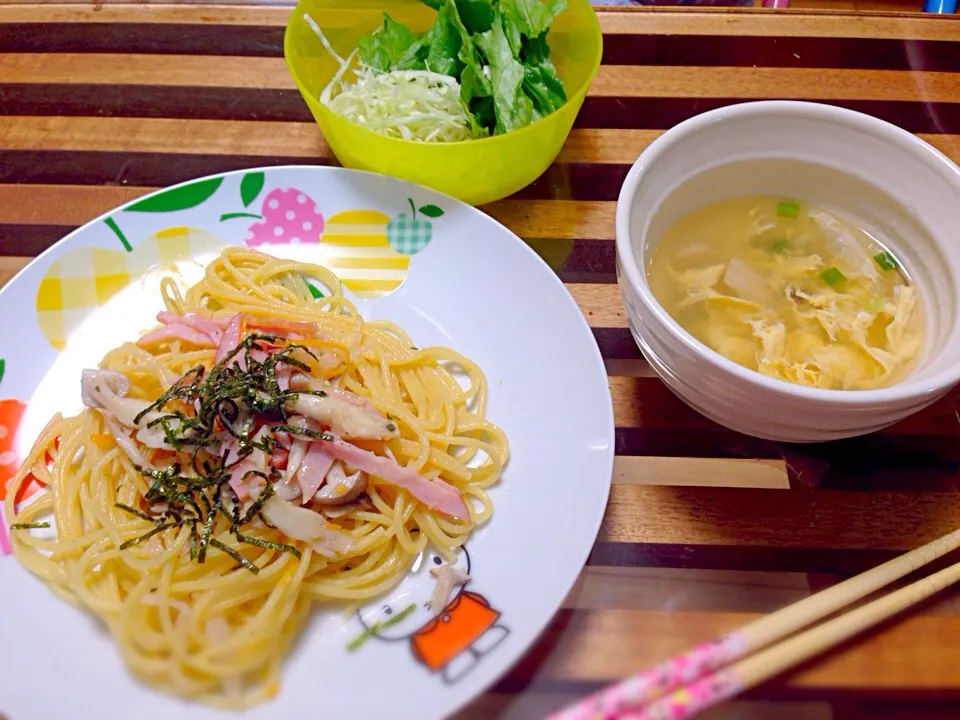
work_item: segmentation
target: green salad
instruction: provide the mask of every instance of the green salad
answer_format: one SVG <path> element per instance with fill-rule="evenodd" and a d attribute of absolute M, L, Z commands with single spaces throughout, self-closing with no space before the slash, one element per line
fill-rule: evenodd
<path fill-rule="evenodd" d="M 509 132 L 527 126 L 558 109 L 568 99 L 550 57 L 547 35 L 553 20 L 566 8 L 566 0 L 420 0 L 438 11 L 435 22 L 427 32 L 416 34 L 384 13 L 383 26 L 357 40 L 357 47 L 345 60 L 334 51 L 318 26 L 308 15 L 305 19 L 341 66 L 319 98 L 332 110 L 366 128 L 388 136 L 428 142 L 461 141 Z"/>

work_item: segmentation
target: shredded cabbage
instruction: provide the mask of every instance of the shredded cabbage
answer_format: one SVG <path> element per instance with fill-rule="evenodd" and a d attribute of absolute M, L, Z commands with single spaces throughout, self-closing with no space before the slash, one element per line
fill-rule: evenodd
<path fill-rule="evenodd" d="M 303 17 L 320 39 L 324 47 L 339 64 L 338 70 L 319 96 L 319 100 L 333 111 L 360 126 L 385 136 L 423 142 L 458 142 L 485 136 L 487 131 L 477 124 L 460 100 L 460 85 L 454 77 L 426 70 L 398 70 L 383 72 L 356 61 L 356 49 L 345 60 L 337 54 L 312 18 L 305 13 Z M 346 82 L 345 76 L 352 72 L 354 82 Z"/>

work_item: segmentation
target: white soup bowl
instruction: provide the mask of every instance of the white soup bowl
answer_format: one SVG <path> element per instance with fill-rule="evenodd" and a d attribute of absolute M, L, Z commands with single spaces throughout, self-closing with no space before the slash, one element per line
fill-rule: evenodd
<path fill-rule="evenodd" d="M 815 442 L 865 434 L 886 427 L 935 402 L 960 380 L 960 169 L 935 148 L 900 128 L 864 114 L 816 103 L 771 101 L 740 104 L 701 114 L 666 131 L 641 154 L 629 172 L 620 192 L 616 213 L 616 236 L 618 281 L 632 334 L 649 363 L 674 393 L 705 416 L 733 430 L 776 441 Z M 887 242 L 917 286 L 926 324 L 924 349 L 910 373 L 890 387 L 870 390 L 828 390 L 806 387 L 771 378 L 724 358 L 682 329 L 653 296 L 645 273 L 651 250 L 668 227 L 693 210 L 725 198 L 753 194 L 784 196 L 837 208 L 855 216 Z"/>

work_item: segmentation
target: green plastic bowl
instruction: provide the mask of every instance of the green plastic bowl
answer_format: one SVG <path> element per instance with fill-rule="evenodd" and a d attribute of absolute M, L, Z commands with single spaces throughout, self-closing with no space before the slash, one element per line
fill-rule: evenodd
<path fill-rule="evenodd" d="M 538 177 L 557 156 L 573 124 L 601 61 L 602 32 L 589 0 L 568 0 L 568 9 L 557 17 L 548 36 L 552 59 L 565 86 L 568 101 L 562 108 L 532 125 L 513 132 L 476 140 L 452 143 L 423 143 L 390 138 L 368 131 L 334 113 L 317 100 L 338 67 L 304 19 L 306 12 L 317 22 L 335 50 L 344 58 L 356 45 L 356 37 L 370 32 L 381 24 L 383 11 L 418 33 L 432 26 L 436 12 L 417 0 L 396 0 L 376 3 L 363 0 L 347 3 L 342 0 L 300 0 L 288 23 L 284 40 L 285 63 L 334 154 L 343 166 L 386 174 L 428 186 L 474 205 L 495 201 L 521 189 Z"/>

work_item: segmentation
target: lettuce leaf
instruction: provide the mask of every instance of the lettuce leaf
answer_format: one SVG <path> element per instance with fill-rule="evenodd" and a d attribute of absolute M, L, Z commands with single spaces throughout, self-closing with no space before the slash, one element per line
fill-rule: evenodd
<path fill-rule="evenodd" d="M 406 26 L 393 20 L 385 12 L 383 26 L 373 33 L 359 37 L 357 41 L 360 60 L 366 65 L 380 71 L 388 71 L 396 69 L 415 69 L 413 65 L 423 51 L 424 46 L 422 37 L 411 32 Z"/>
<path fill-rule="evenodd" d="M 378 71 L 425 69 L 456 78 L 460 85 L 460 99 L 472 124 L 491 133 L 503 133 L 523 127 L 555 111 L 567 101 L 563 85 L 550 58 L 550 49 L 546 40 L 548 30 L 557 15 L 565 9 L 567 0 L 420 0 L 437 11 L 437 18 L 428 32 L 417 35 L 384 13 L 384 24 L 376 32 L 358 39 L 359 60 Z"/>
<path fill-rule="evenodd" d="M 497 14 L 494 19 L 491 29 L 474 37 L 474 41 L 485 57 L 490 67 L 493 95 L 493 102 L 496 115 L 495 133 L 502 133 L 521 128 L 532 123 L 536 119 L 532 101 L 521 89 L 525 74 L 524 67 L 514 55 L 504 30 L 501 17 Z"/>
<path fill-rule="evenodd" d="M 491 28 L 495 11 L 496 0 L 456 0 L 458 15 L 471 34 L 485 32 Z M 445 5 L 445 0 L 421 0 L 422 3 L 438 11 Z"/>
<path fill-rule="evenodd" d="M 524 38 L 521 50 L 521 61 L 525 68 L 524 91 L 533 100 L 535 108 L 544 116 L 556 110 L 566 102 L 567 97 L 562 83 L 551 60 L 545 32 L 536 38 Z"/>
<path fill-rule="evenodd" d="M 521 33 L 529 38 L 536 38 L 546 33 L 556 16 L 566 8 L 566 0 L 500 0 L 499 8 L 507 24 L 515 24 Z"/>
<path fill-rule="evenodd" d="M 454 77 L 459 77 L 465 64 L 458 58 L 463 42 L 463 37 L 459 29 L 460 24 L 454 0 L 449 0 L 438 9 L 438 14 L 434 24 L 427 34 L 428 42 L 428 51 L 426 59 L 426 65 L 429 70 Z"/>
<path fill-rule="evenodd" d="M 446 20 L 458 34 L 460 39 L 460 46 L 456 56 L 462 67 L 459 79 L 461 87 L 461 101 L 470 108 L 472 99 L 480 97 L 489 97 L 492 93 L 492 88 L 489 80 L 483 72 L 483 64 L 469 32 L 460 17 L 455 0 L 444 0 L 444 8 Z M 492 130 L 493 122 L 488 125 L 481 123 Z"/>

